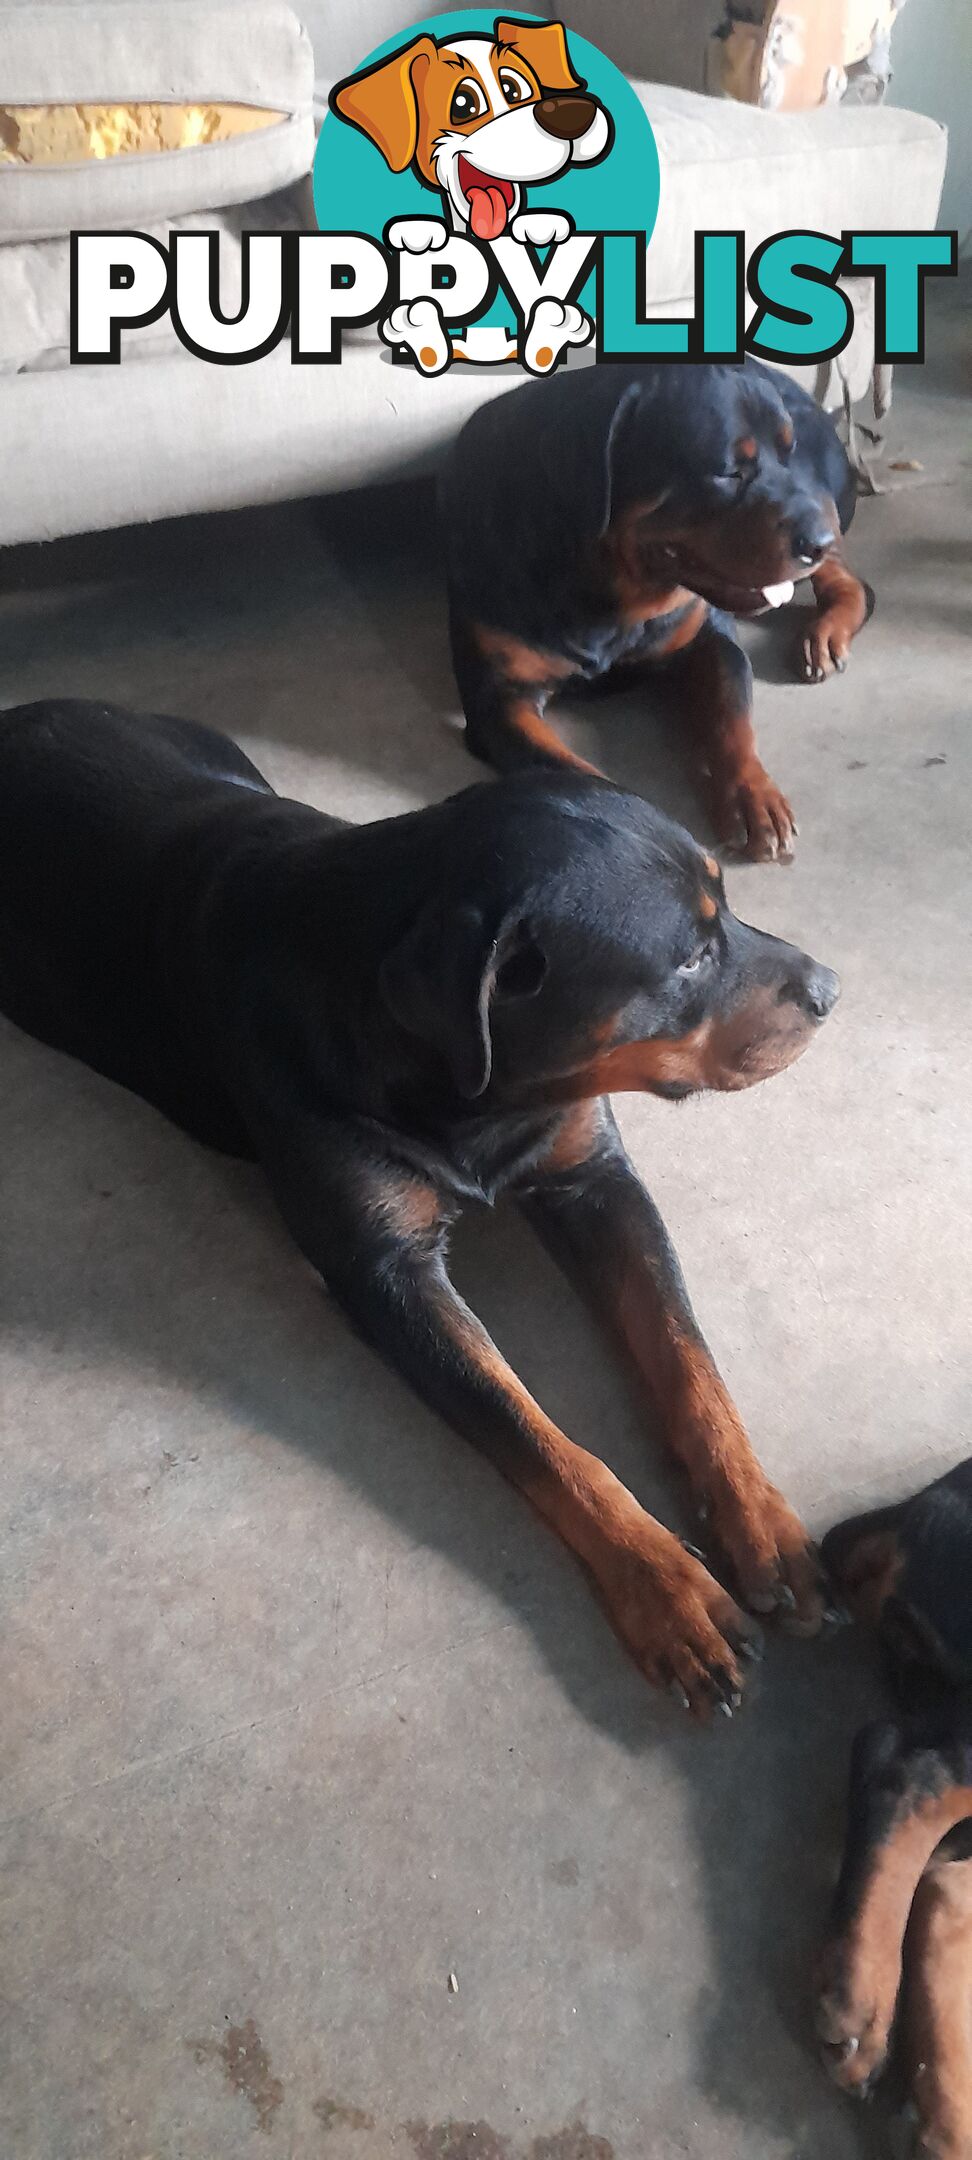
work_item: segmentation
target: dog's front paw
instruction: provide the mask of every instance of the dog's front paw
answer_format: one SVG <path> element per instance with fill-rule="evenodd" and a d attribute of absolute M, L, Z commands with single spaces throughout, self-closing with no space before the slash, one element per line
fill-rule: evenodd
<path fill-rule="evenodd" d="M 417 254 L 441 250 L 446 244 L 448 237 L 448 228 L 442 220 L 417 216 L 393 220 L 387 228 L 387 244 L 396 251 Z"/>
<path fill-rule="evenodd" d="M 855 626 L 850 625 L 845 611 L 838 607 L 826 610 L 815 619 L 810 630 L 802 641 L 800 669 L 804 680 L 811 683 L 820 683 L 833 672 L 843 672 L 847 666 Z"/>
<path fill-rule="evenodd" d="M 713 1487 L 707 1497 L 706 1518 L 716 1543 L 729 1562 L 745 1604 L 760 1614 L 779 1612 L 788 1631 L 805 1637 L 818 1633 L 829 1610 L 828 1583 L 819 1554 L 802 1523 L 782 1495 L 762 1474 L 755 1478 L 727 1480 L 724 1487 Z"/>
<path fill-rule="evenodd" d="M 561 244 L 574 232 L 574 221 L 565 213 L 554 210 L 521 211 L 513 220 L 510 227 L 511 235 L 515 242 L 541 247 Z"/>
<path fill-rule="evenodd" d="M 530 316 L 522 356 L 524 365 L 534 374 L 547 374 L 553 369 L 566 347 L 585 345 L 593 334 L 593 322 L 577 305 L 546 297 L 537 301 Z"/>
<path fill-rule="evenodd" d="M 756 761 L 740 774 L 714 785 L 712 793 L 712 812 L 720 840 L 730 847 L 741 850 L 749 860 L 789 862 L 792 858 L 798 827 L 790 804 L 762 766 Z"/>
<path fill-rule="evenodd" d="M 444 371 L 450 363 L 452 354 L 441 311 L 435 301 L 428 297 L 399 303 L 380 324 L 380 334 L 383 341 L 392 347 L 405 345 L 412 353 L 418 366 L 425 375 L 434 376 Z"/>
<path fill-rule="evenodd" d="M 648 1680 L 668 1690 L 683 1708 L 706 1722 L 716 1710 L 729 1718 L 741 1704 L 748 1668 L 761 1654 L 761 1637 L 757 1629 L 706 1569 L 673 1539 L 666 1539 L 662 1558 L 651 1541 L 640 1551 L 636 1540 L 614 1550 L 598 1576 L 613 1623 Z"/>

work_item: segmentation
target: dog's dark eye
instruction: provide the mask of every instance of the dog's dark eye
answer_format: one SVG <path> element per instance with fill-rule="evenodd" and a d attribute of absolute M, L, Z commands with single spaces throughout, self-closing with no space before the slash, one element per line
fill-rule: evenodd
<path fill-rule="evenodd" d="M 714 938 L 710 938 L 703 943 L 699 945 L 688 959 L 680 965 L 677 971 L 681 976 L 692 976 L 698 973 L 713 956 L 717 948 L 717 942 Z"/>
<path fill-rule="evenodd" d="M 450 111 L 450 118 L 453 124 L 460 125 L 481 117 L 488 109 L 484 92 L 476 82 L 470 79 L 462 79 L 453 96 Z"/>
<path fill-rule="evenodd" d="M 524 78 L 511 69 L 502 69 L 498 78 L 501 90 L 508 104 L 513 105 L 530 99 L 531 94 L 530 87 Z"/>
<path fill-rule="evenodd" d="M 547 963 L 544 955 L 536 946 L 528 945 L 513 954 L 500 965 L 495 980 L 495 996 L 510 999 L 531 997 L 539 991 L 547 971 Z"/>

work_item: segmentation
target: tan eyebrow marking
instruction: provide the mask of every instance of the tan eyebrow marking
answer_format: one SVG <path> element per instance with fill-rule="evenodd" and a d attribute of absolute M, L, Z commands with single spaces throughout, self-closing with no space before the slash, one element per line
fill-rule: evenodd
<path fill-rule="evenodd" d="M 703 858 L 703 865 L 708 875 L 715 880 L 719 880 L 721 875 L 720 867 L 716 859 L 706 854 Z"/>
<path fill-rule="evenodd" d="M 710 921 L 714 919 L 718 912 L 718 904 L 714 896 L 702 890 L 699 902 L 699 909 L 701 917 L 705 920 Z"/>
<path fill-rule="evenodd" d="M 756 459 L 758 446 L 754 436 L 750 435 L 740 439 L 737 443 L 736 448 L 738 456 L 746 460 Z"/>
<path fill-rule="evenodd" d="M 794 430 L 791 422 L 785 421 L 780 429 L 778 439 L 781 447 L 787 449 L 791 448 L 794 440 Z"/>

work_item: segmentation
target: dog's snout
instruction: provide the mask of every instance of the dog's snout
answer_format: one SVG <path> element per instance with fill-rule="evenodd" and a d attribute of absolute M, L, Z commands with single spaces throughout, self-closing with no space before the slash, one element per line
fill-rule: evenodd
<path fill-rule="evenodd" d="M 801 518 L 794 527 L 792 534 L 792 550 L 794 558 L 802 564 L 809 566 L 817 562 L 834 543 L 836 535 L 823 519 Z"/>
<path fill-rule="evenodd" d="M 556 138 L 573 141 L 587 132 L 596 117 L 597 107 L 595 100 L 583 94 L 570 93 L 546 96 L 540 99 L 535 108 L 536 121 L 544 131 Z"/>
<path fill-rule="evenodd" d="M 796 1001 L 813 1021 L 822 1022 L 828 1017 L 837 1002 L 840 992 L 840 982 L 835 970 L 808 960 L 801 972 L 788 987 L 787 994 Z"/>

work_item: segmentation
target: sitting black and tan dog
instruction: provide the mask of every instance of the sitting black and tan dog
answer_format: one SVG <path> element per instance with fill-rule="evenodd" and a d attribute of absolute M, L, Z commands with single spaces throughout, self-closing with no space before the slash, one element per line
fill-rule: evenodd
<path fill-rule="evenodd" d="M 564 761 L 592 770 L 570 752 L 546 716 L 547 701 L 570 683 L 663 664 L 672 671 L 720 840 L 743 843 L 753 859 L 788 858 L 796 830 L 794 813 L 759 761 L 752 722 L 752 672 L 733 623 L 792 598 L 794 579 L 810 577 L 818 609 L 803 642 L 801 672 L 814 683 L 846 665 L 851 640 L 867 618 L 871 596 L 845 565 L 839 543 L 856 507 L 854 475 L 829 417 L 789 378 L 750 359 L 742 366 L 601 365 L 526 384 L 476 410 L 446 460 L 442 486 L 454 662 L 471 750 L 500 769 Z"/>
<path fill-rule="evenodd" d="M 735 1706 L 759 1632 L 691 1551 L 647 1514 L 602 1462 L 566 1437 L 539 1408 L 449 1281 L 447 1232 L 462 1202 L 511 1193 L 629 1350 L 744 1601 L 813 1633 L 825 1612 L 821 1572 L 804 1529 L 760 1468 L 698 1328 L 664 1226 L 624 1153 L 606 1096 L 626 1088 L 678 1099 L 698 1089 L 740 1089 L 783 1069 L 800 1055 L 838 997 L 837 977 L 796 949 L 740 923 L 728 909 L 717 864 L 645 802 L 571 770 L 481 784 L 437 806 L 359 828 L 277 795 L 234 743 L 200 725 L 67 700 L 22 707 L 0 716 L 0 1007 L 22 1027 L 145 1097 L 201 1141 L 260 1159 L 292 1235 L 362 1334 L 523 1492 L 589 1566 L 619 1631 L 645 1673 L 698 1713 Z"/>
<path fill-rule="evenodd" d="M 817 2017 L 824 2058 L 840 2086 L 862 2095 L 870 2092 L 886 2067 L 899 2009 L 906 2075 L 917 2125 L 914 2152 L 933 2160 L 969 2160 L 972 2155 L 972 1729 L 972 1461 L 967 1461 L 911 1499 L 840 1524 L 824 1540 L 823 1553 L 835 1585 L 858 1616 L 878 1629 L 901 1715 L 866 1727 L 854 1745 L 847 1841 L 821 1973 Z"/>

